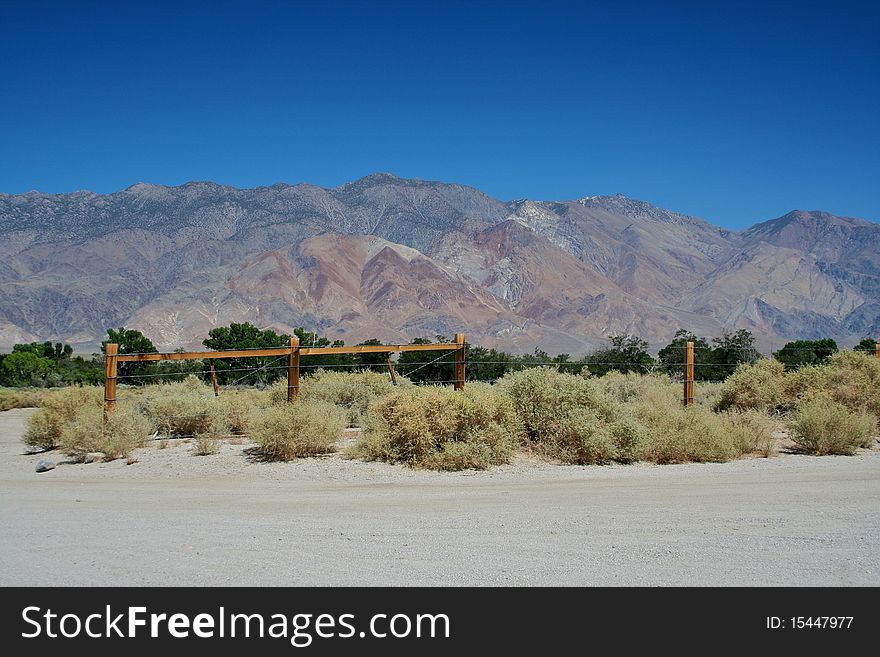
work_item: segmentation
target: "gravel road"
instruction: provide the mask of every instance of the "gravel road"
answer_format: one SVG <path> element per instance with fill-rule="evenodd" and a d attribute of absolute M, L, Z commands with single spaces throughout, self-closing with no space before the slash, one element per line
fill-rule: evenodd
<path fill-rule="evenodd" d="M 41 475 L 33 471 L 40 457 L 64 461 L 61 454 L 25 455 L 20 438 L 29 409 L 0 412 L 0 585 L 797 585 L 880 585 L 880 450 L 866 451 L 852 457 L 813 457 L 797 455 L 714 464 L 585 467 L 552 465 L 524 458 L 489 472 L 431 473 L 391 465 L 348 460 L 337 455 L 288 463 L 263 463 L 248 458 L 244 445 L 225 444 L 220 454 L 197 458 L 182 441 L 136 450 L 137 463 L 62 464 Z"/>

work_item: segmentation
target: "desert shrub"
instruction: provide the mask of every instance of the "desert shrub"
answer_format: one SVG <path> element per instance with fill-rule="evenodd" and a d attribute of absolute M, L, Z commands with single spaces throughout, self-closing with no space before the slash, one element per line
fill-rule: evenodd
<path fill-rule="evenodd" d="M 788 404 L 793 407 L 818 398 L 828 398 L 857 413 L 868 412 L 880 418 L 880 359 L 866 353 L 853 351 L 837 352 L 829 358 L 826 365 L 805 367 L 786 376 L 785 394 Z"/>
<path fill-rule="evenodd" d="M 300 399 L 325 401 L 336 405 L 345 410 L 347 426 L 363 426 L 369 405 L 410 383 L 405 377 L 397 376 L 398 386 L 392 384 L 388 375 L 368 370 L 355 372 L 337 372 L 320 369 L 300 379 Z M 285 380 L 273 385 L 270 389 L 272 403 L 285 403 L 287 399 L 287 386 Z"/>
<path fill-rule="evenodd" d="M 575 408 L 583 408 L 591 410 L 604 421 L 613 422 L 621 411 L 621 405 L 600 388 L 595 379 L 564 373 L 549 367 L 538 367 L 507 374 L 497 383 L 499 389 L 510 396 L 517 412 L 522 419 L 528 436 L 534 440 L 540 440 L 547 424 L 560 414 Z"/>
<path fill-rule="evenodd" d="M 744 364 L 737 367 L 733 374 L 724 381 L 720 388 L 719 396 L 714 409 L 721 411 L 731 409 L 745 410 L 750 409 L 766 412 L 782 406 L 784 401 L 783 393 L 785 377 L 785 367 L 775 360 L 764 359 L 754 364 Z"/>
<path fill-rule="evenodd" d="M 35 413 L 29 418 L 23 440 L 28 446 L 41 449 L 51 449 L 57 447 L 64 427 L 71 422 L 79 409 L 86 407 L 93 407 L 100 410 L 103 397 L 102 388 L 95 386 L 61 388 L 54 391 L 43 398 L 41 405 Z"/>
<path fill-rule="evenodd" d="M 606 463 L 611 461 L 628 462 L 636 460 L 644 430 L 619 401 L 631 399 L 647 390 L 663 399 L 668 395 L 661 377 L 643 377 L 633 374 L 609 374 L 609 381 L 563 373 L 551 368 L 534 368 L 506 375 L 499 382 L 498 387 L 512 398 L 513 405 L 523 422 L 529 446 L 545 456 L 565 462 L 579 464 Z"/>
<path fill-rule="evenodd" d="M 773 434 L 777 427 L 773 420 L 766 413 L 752 410 L 744 411 L 731 411 L 724 413 L 726 420 L 731 424 L 732 430 L 738 437 L 737 441 L 744 449 L 744 453 L 757 454 L 768 458 L 776 454 L 776 449 Z"/>
<path fill-rule="evenodd" d="M 0 412 L 10 410 L 16 408 L 33 408 L 39 406 L 42 398 L 46 393 L 41 391 L 26 389 L 0 389 Z"/>
<path fill-rule="evenodd" d="M 680 403 L 682 395 L 682 385 L 673 381 L 670 377 L 664 375 L 631 373 L 610 372 L 602 377 L 590 379 L 602 390 L 614 399 L 622 403 L 628 403 L 639 400 L 650 400 L 657 403 Z"/>
<path fill-rule="evenodd" d="M 695 385 L 695 404 L 714 409 L 717 405 L 721 395 L 721 389 L 723 384 L 719 382 L 701 381 L 697 381 Z M 683 393 L 682 384 L 679 382 L 674 385 L 679 389 L 679 397 L 680 399 Z"/>
<path fill-rule="evenodd" d="M 853 454 L 857 448 L 871 446 L 877 429 L 877 418 L 871 414 L 863 412 L 853 412 L 844 405 L 829 398 L 818 397 L 801 403 L 790 419 L 791 439 L 806 452 L 819 455 L 836 454 Z"/>
<path fill-rule="evenodd" d="M 205 456 L 218 453 L 220 448 L 220 437 L 214 432 L 195 434 L 193 445 L 193 452 L 199 456 Z"/>
<path fill-rule="evenodd" d="M 261 454 L 270 459 L 284 460 L 327 453 L 335 451 L 335 443 L 340 436 L 345 426 L 345 413 L 335 406 L 326 402 L 301 400 L 293 404 L 274 405 L 256 412 L 249 423 L 249 435 L 258 444 Z"/>
<path fill-rule="evenodd" d="M 754 441 L 749 434 L 750 426 L 735 414 L 715 413 L 703 406 L 663 405 L 641 403 L 634 405 L 634 413 L 646 428 L 646 436 L 641 445 L 640 458 L 659 463 L 708 462 L 720 462 L 733 459 L 753 451 Z"/>
<path fill-rule="evenodd" d="M 488 384 L 469 384 L 463 392 L 440 386 L 406 387 L 386 396 L 371 406 L 364 435 L 349 452 L 350 456 L 404 463 L 411 466 L 442 470 L 481 469 L 507 462 L 521 439 L 522 429 L 511 399 Z"/>
<path fill-rule="evenodd" d="M 852 411 L 859 413 L 866 412 L 880 418 L 880 358 L 852 351 L 835 354 L 829 358 L 829 396 Z"/>
<path fill-rule="evenodd" d="M 249 422 L 257 410 L 266 407 L 269 403 L 269 393 L 262 391 L 254 390 L 225 391 L 218 399 L 219 403 L 224 410 L 226 418 L 226 423 L 232 433 L 240 435 L 247 435 Z"/>
<path fill-rule="evenodd" d="M 66 454 L 80 460 L 89 452 L 103 452 L 106 459 L 114 459 L 128 456 L 134 448 L 142 446 L 153 430 L 153 426 L 132 404 L 119 404 L 115 410 L 104 420 L 101 405 L 87 405 L 80 407 L 62 429 L 59 442 L 61 448 Z"/>
<path fill-rule="evenodd" d="M 181 382 L 161 384 L 145 388 L 141 396 L 141 402 L 144 414 L 151 420 L 163 435 L 192 436 L 207 432 L 228 433 L 227 406 L 215 397 L 211 388 L 191 375 Z"/>
<path fill-rule="evenodd" d="M 805 402 L 825 395 L 830 377 L 830 367 L 826 365 L 808 365 L 787 373 L 784 381 L 783 394 L 786 408 L 790 410 Z"/>

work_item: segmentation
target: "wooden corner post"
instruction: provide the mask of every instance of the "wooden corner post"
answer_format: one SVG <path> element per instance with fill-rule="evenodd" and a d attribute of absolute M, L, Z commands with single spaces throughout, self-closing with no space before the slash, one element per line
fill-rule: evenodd
<path fill-rule="evenodd" d="M 455 333 L 455 343 L 460 346 L 455 352 L 455 363 L 454 390 L 464 390 L 466 372 L 465 371 L 465 335 L 462 333 Z"/>
<path fill-rule="evenodd" d="M 877 358 L 880 358 L 880 340 L 879 338 L 875 344 L 875 349 L 874 353 Z"/>
<path fill-rule="evenodd" d="M 300 340 L 295 336 L 290 338 L 290 352 L 288 358 L 288 383 L 287 400 L 289 403 L 297 400 L 299 396 L 300 358 L 300 354 L 299 350 Z"/>
<path fill-rule="evenodd" d="M 694 341 L 687 341 L 685 348 L 685 355 L 684 388 L 683 401 L 685 406 L 692 406 L 694 402 Z"/>
<path fill-rule="evenodd" d="M 117 368 L 118 344 L 114 343 L 107 343 L 105 346 L 105 371 L 104 394 L 104 406 L 103 410 L 105 419 L 114 412 L 116 406 L 117 388 Z"/>

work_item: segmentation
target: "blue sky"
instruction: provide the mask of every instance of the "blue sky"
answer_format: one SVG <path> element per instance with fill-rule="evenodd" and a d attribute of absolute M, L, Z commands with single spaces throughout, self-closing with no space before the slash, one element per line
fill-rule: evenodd
<path fill-rule="evenodd" d="M 800 207 L 880 220 L 880 3 L 630 3 L 331 2 L 83 3 L 2 3 L 0 13 L 0 192 L 116 191 L 138 181 L 168 184 L 207 179 L 242 187 L 306 181 L 330 187 L 376 171 L 469 184 L 499 198 L 563 199 L 620 192 L 737 229 Z"/>

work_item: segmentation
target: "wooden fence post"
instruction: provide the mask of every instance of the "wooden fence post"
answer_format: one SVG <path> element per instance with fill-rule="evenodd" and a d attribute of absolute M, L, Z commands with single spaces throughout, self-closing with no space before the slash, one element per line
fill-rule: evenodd
<path fill-rule="evenodd" d="M 294 336 L 290 338 L 290 353 L 288 357 L 288 383 L 287 400 L 289 403 L 297 400 L 299 396 L 300 358 L 299 347 L 300 341 L 298 337 Z"/>
<path fill-rule="evenodd" d="M 104 394 L 104 416 L 105 420 L 114 412 L 116 405 L 117 365 L 118 344 L 114 343 L 107 343 L 105 346 L 105 371 Z"/>
<path fill-rule="evenodd" d="M 391 358 L 391 354 L 386 352 L 386 362 L 390 375 L 392 385 L 397 385 L 396 375 Z"/>
<path fill-rule="evenodd" d="M 684 389 L 683 402 L 685 406 L 691 406 L 694 402 L 694 341 L 687 341 L 685 348 L 685 354 Z"/>
<path fill-rule="evenodd" d="M 878 341 L 875 344 L 875 356 L 880 359 L 880 340 L 876 340 Z"/>
<path fill-rule="evenodd" d="M 211 361 L 210 366 L 210 371 L 212 384 L 215 397 L 219 397 L 219 388 L 215 369 L 215 365 L 213 361 Z"/>
<path fill-rule="evenodd" d="M 463 390 L 465 382 L 465 335 L 462 333 L 455 333 L 455 343 L 461 346 L 455 352 L 455 363 L 454 390 Z"/>

